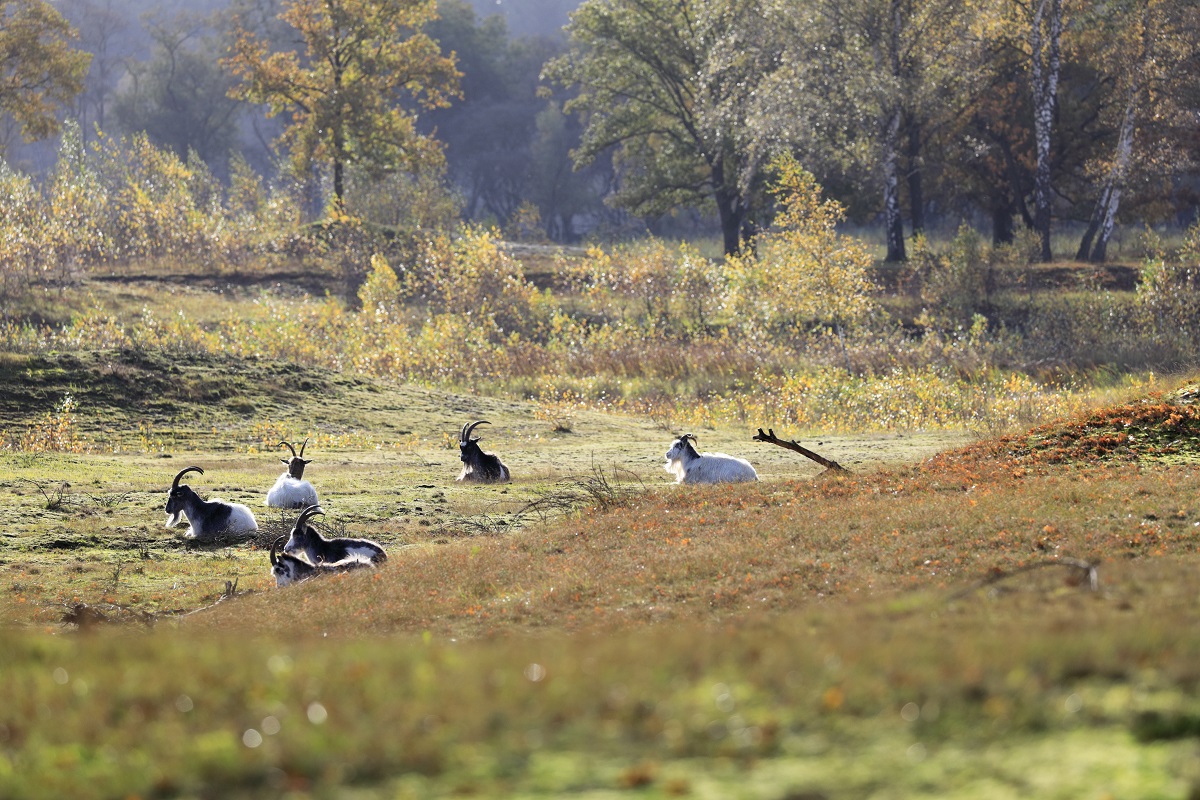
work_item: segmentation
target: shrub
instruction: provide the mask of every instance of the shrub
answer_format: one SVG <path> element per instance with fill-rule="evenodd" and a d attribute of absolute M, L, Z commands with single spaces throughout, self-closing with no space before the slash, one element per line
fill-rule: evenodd
<path fill-rule="evenodd" d="M 778 176 L 774 191 L 782 206 L 774 229 L 759 237 L 753 249 L 727 260 L 727 272 L 731 288 L 730 304 L 742 320 L 769 331 L 801 334 L 815 325 L 831 325 L 840 336 L 866 322 L 878 312 L 873 297 L 876 289 L 868 275 L 874 260 L 861 241 L 840 234 L 836 227 L 844 218 L 844 208 L 835 201 L 821 199 L 820 185 L 793 158 L 783 157 L 774 164 Z"/>

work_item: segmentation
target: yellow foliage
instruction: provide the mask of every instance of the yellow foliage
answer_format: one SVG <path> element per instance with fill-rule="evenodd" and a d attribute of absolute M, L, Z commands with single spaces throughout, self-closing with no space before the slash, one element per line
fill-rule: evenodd
<path fill-rule="evenodd" d="M 774 190 L 783 206 L 773 231 L 759 237 L 753 250 L 727 259 L 726 270 L 731 289 L 730 304 L 745 320 L 770 329 L 789 329 L 797 332 L 814 323 L 831 324 L 841 330 L 865 323 L 877 310 L 874 295 L 876 290 L 868 275 L 874 260 L 861 241 L 838 233 L 837 226 L 844 218 L 844 209 L 835 201 L 821 199 L 821 190 L 814 177 L 789 156 L 777 160 L 774 166 L 779 176 Z"/>

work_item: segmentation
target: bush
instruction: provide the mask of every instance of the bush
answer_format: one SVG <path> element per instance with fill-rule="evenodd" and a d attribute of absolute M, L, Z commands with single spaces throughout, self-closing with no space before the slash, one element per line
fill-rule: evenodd
<path fill-rule="evenodd" d="M 774 229 L 759 237 L 752 250 L 727 260 L 727 274 L 731 289 L 730 304 L 742 321 L 768 331 L 801 334 L 815 326 L 830 325 L 840 336 L 867 322 L 879 311 L 873 297 L 876 289 L 869 276 L 874 260 L 861 241 L 838 233 L 837 226 L 844 218 L 844 208 L 835 201 L 821 199 L 821 190 L 814 177 L 789 156 L 774 163 L 778 177 L 774 190 L 782 206 Z"/>

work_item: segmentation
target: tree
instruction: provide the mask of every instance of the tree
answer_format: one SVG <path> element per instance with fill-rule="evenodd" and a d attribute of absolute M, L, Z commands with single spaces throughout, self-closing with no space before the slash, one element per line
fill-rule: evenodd
<path fill-rule="evenodd" d="M 713 64 L 714 47 L 755 4 L 723 0 L 587 0 L 576 11 L 568 28 L 572 50 L 547 64 L 543 76 L 562 85 L 578 87 L 578 94 L 566 103 L 564 111 L 586 114 L 586 129 L 574 156 L 577 165 L 586 165 L 614 147 L 622 181 L 613 203 L 640 215 L 658 215 L 678 207 L 713 201 L 720 221 L 725 252 L 731 255 L 739 251 L 751 205 L 745 176 L 754 169 L 743 161 L 749 150 L 741 146 L 736 119 L 722 113 L 733 96 L 749 91 L 748 76 L 754 71 L 746 60 Z"/>
<path fill-rule="evenodd" d="M 1128 0 L 1107 6 L 1105 15 L 1088 30 L 1103 43 L 1092 50 L 1104 75 L 1111 77 L 1116 136 L 1108 157 L 1098 161 L 1097 180 L 1100 192 L 1075 258 L 1103 263 L 1122 199 L 1130 184 L 1132 167 L 1139 155 L 1136 139 L 1153 142 L 1152 147 L 1141 147 L 1140 171 L 1145 175 L 1170 173 L 1169 164 L 1179 161 L 1174 136 L 1150 137 L 1189 115 L 1176 100 L 1181 78 L 1186 81 L 1192 78 L 1183 68 L 1198 56 L 1197 13 L 1195 4 L 1161 0 Z"/>
<path fill-rule="evenodd" d="M 354 164 L 369 174 L 382 175 L 400 169 L 414 170 L 442 159 L 437 141 L 416 131 L 415 110 L 405 105 L 407 100 L 425 108 L 443 107 L 456 92 L 459 76 L 452 56 L 444 56 L 422 27 L 437 17 L 434 0 L 290 0 L 279 16 L 299 33 L 305 52 L 285 51 L 270 53 L 268 44 L 239 25 L 229 57 L 222 61 L 242 82 L 230 92 L 233 97 L 269 105 L 269 114 L 291 113 L 291 123 L 281 137 L 299 174 L 306 174 L 316 161 L 328 164 L 332 173 L 334 207 L 344 209 L 346 165 Z"/>
<path fill-rule="evenodd" d="M 495 14 L 479 20 L 473 10 L 460 0 L 439 3 L 440 18 L 426 29 L 443 48 L 457 53 L 458 67 L 462 72 L 462 101 L 422 116 L 420 129 L 429 133 L 436 129 L 439 139 L 444 142 L 449 176 L 465 195 L 467 217 L 490 219 L 506 226 L 522 202 L 528 200 L 531 169 L 531 143 L 536 136 L 535 121 L 548 102 L 538 96 L 539 73 L 544 62 L 562 49 L 545 39 L 533 38 L 511 41 L 503 18 Z"/>
<path fill-rule="evenodd" d="M 55 107 L 69 102 L 81 91 L 91 56 L 72 48 L 71 42 L 78 34 L 51 5 L 43 0 L 0 0 L 0 113 L 11 115 L 28 141 L 44 138 L 57 132 L 59 128 Z"/>
<path fill-rule="evenodd" d="M 902 219 L 902 190 L 907 184 L 914 232 L 924 228 L 923 148 L 932 131 L 954 117 L 963 102 L 964 84 L 971 74 L 973 43 L 966 30 L 970 18 L 956 0 L 779 0 L 776 12 L 768 15 L 770 26 L 762 35 L 779 37 L 783 67 L 760 86 L 761 124 L 777 127 L 776 137 L 801 154 L 808 164 L 832 164 L 845 171 L 853 184 L 870 186 L 882 195 L 874 206 L 883 212 L 888 261 L 902 261 L 906 256 Z"/>
<path fill-rule="evenodd" d="M 157 145 L 168 147 L 183 159 L 192 149 L 209 165 L 224 167 L 236 139 L 236 115 L 241 103 L 228 96 L 231 80 L 228 74 L 218 69 L 211 54 L 216 46 L 214 38 L 202 36 L 202 26 L 181 17 L 170 24 L 150 26 L 150 33 L 157 45 L 150 61 L 129 66 L 127 88 L 117 96 L 113 109 L 114 115 L 124 130 L 131 134 L 144 131 Z"/>
<path fill-rule="evenodd" d="M 107 130 L 109 102 L 116 92 L 118 82 L 125 73 L 124 63 L 131 57 L 132 34 L 131 13 L 120 0 L 62 0 L 60 8 L 80 34 L 79 44 L 82 49 L 93 55 L 83 89 L 76 102 L 76 113 L 80 128 L 86 139 L 94 129 Z"/>

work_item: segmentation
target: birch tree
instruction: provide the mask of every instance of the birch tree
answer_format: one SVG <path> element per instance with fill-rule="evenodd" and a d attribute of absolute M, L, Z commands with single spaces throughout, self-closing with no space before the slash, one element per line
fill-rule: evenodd
<path fill-rule="evenodd" d="M 778 127 L 777 137 L 798 150 L 806 160 L 838 162 L 852 181 L 873 186 L 880 194 L 879 205 L 886 235 L 887 261 L 905 260 L 902 191 L 907 183 L 915 231 L 923 227 L 923 150 L 928 132 L 952 117 L 964 94 L 961 84 L 970 76 L 974 42 L 966 30 L 970 17 L 960 3 L 949 0 L 808 0 L 798 3 L 780 1 L 769 21 L 783 40 L 783 67 L 759 86 L 761 124 Z"/>
<path fill-rule="evenodd" d="M 1062 64 L 1061 47 L 1064 20 L 1063 13 L 1063 0 L 1034 0 L 1029 8 L 1030 16 L 1027 34 L 1036 160 L 1034 195 L 1034 227 L 1040 238 L 1042 261 L 1052 260 L 1051 235 L 1053 197 L 1051 147 L 1058 87 Z"/>
<path fill-rule="evenodd" d="M 1098 44 L 1092 50 L 1114 82 L 1114 109 L 1117 115 L 1115 142 L 1110 156 L 1098 165 L 1099 195 L 1076 254 L 1077 260 L 1104 262 L 1122 199 L 1131 179 L 1131 170 L 1138 159 L 1137 138 L 1146 138 L 1145 124 L 1151 123 L 1151 130 L 1160 129 L 1154 123 L 1180 116 L 1180 110 L 1174 98 L 1177 81 L 1190 77 L 1182 68 L 1197 58 L 1197 12 L 1194 5 L 1173 0 L 1132 0 L 1108 8 L 1104 23 L 1093 31 Z M 1153 149 L 1160 150 L 1158 159 L 1148 155 L 1140 161 L 1146 172 L 1155 172 L 1155 166 L 1172 159 L 1165 153 L 1176 149 L 1169 140 L 1156 139 Z"/>

